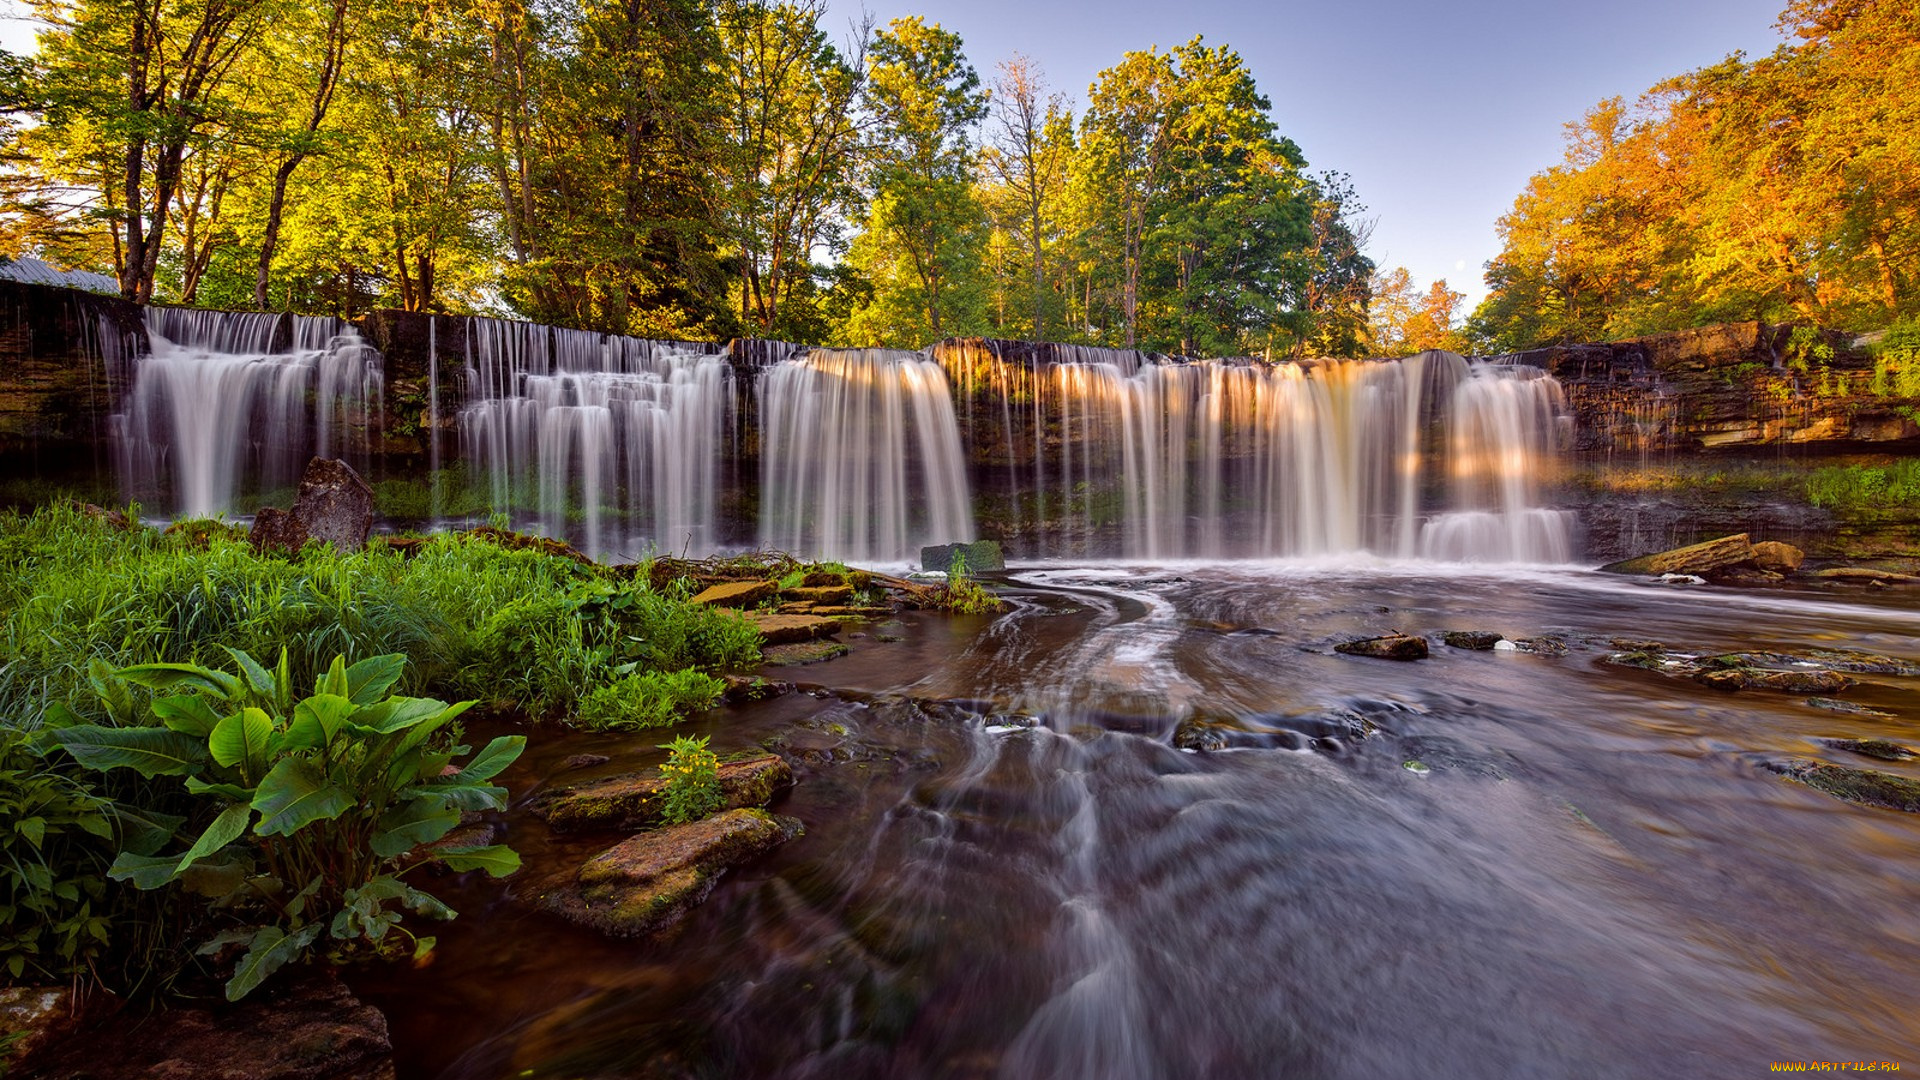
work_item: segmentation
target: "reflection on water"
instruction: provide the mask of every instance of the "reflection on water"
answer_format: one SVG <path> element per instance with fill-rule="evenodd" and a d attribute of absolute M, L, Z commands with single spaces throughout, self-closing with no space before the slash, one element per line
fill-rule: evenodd
<path fill-rule="evenodd" d="M 728 880 L 670 943 L 608 941 L 525 910 L 486 884 L 471 884 L 434 969 L 373 977 L 360 988 L 393 1017 L 403 1074 L 461 1077 L 1318 1077 L 1751 1075 L 1773 1060 L 1920 1060 L 1920 818 L 1847 805 L 1764 772 L 1763 762 L 1809 756 L 1920 775 L 1815 746 L 1818 735 L 1920 740 L 1919 679 L 1871 675 L 1848 698 L 1898 715 L 1892 722 L 1823 711 L 1794 696 L 1730 694 L 1601 662 L 1614 635 L 1716 651 L 1844 645 L 1920 661 L 1920 611 L 1842 597 L 1677 590 L 1566 570 L 1454 575 L 1406 567 L 1134 565 L 1017 572 L 1019 612 L 992 622 L 914 620 L 903 643 L 860 640 L 849 658 L 800 672 L 838 692 L 794 695 L 714 717 L 715 748 L 745 748 L 769 736 L 834 751 L 799 756 L 800 784 L 780 809 L 808 822 L 808 836 Z M 1342 636 L 1477 628 L 1566 641 L 1567 657 L 1446 649 L 1412 665 L 1333 655 Z M 536 747 L 514 787 L 572 780 L 555 763 L 586 748 L 617 755 L 609 770 L 649 765 L 655 738 L 579 737 Z M 534 860 L 585 855 L 610 839 L 553 841 L 537 821 L 514 819 L 511 840 Z M 1195 754 L 1175 748 L 1175 727 L 1197 716 L 1249 748 Z"/>

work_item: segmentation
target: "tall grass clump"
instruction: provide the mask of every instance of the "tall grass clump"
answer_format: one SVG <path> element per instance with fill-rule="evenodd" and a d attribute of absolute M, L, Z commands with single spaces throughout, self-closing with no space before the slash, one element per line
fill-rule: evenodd
<path fill-rule="evenodd" d="M 1807 479 L 1808 499 L 1816 506 L 1847 516 L 1855 516 L 1880 511 L 1920 507 L 1920 459 L 1904 459 L 1883 467 L 1853 465 L 1824 467 L 1814 471 Z"/>
<path fill-rule="evenodd" d="M 31 514 L 0 514 L 0 715 L 20 727 L 35 727 L 48 701 L 82 700 L 88 663 L 97 659 L 113 667 L 152 663 L 222 664 L 230 646 L 257 655 L 276 655 L 284 647 L 297 678 L 317 677 L 334 656 L 403 655 L 408 661 L 403 689 L 409 693 L 437 692 L 545 717 L 565 716 L 590 691 L 637 672 L 724 668 L 756 660 L 759 640 L 751 627 L 729 613 L 691 607 L 680 596 L 652 592 L 643 574 L 631 582 L 615 581 L 601 568 L 537 548 L 516 548 L 476 537 L 436 536 L 408 554 L 377 541 L 355 554 L 312 545 L 295 558 L 259 554 L 227 530 L 121 529 L 70 506 L 53 506 Z"/>

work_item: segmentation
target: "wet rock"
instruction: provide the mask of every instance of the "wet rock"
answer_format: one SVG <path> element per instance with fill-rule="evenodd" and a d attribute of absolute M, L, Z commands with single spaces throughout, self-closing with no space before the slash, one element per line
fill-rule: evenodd
<path fill-rule="evenodd" d="M 833 636 L 842 629 L 839 620 L 809 615 L 755 614 L 747 615 L 747 621 L 760 631 L 764 645 L 780 645 Z"/>
<path fill-rule="evenodd" d="M 782 595 L 797 601 L 813 604 L 840 604 L 850 599 L 853 594 L 852 586 L 837 584 L 813 587 L 803 586 L 785 590 Z"/>
<path fill-rule="evenodd" d="M 1896 719 L 1895 714 L 1855 703 L 1826 697 L 1810 697 L 1806 703 L 1810 706 L 1844 714 L 1874 719 Z"/>
<path fill-rule="evenodd" d="M 820 587 L 847 584 L 847 576 L 837 572 L 825 571 L 814 571 L 804 575 L 802 585 L 806 587 Z"/>
<path fill-rule="evenodd" d="M 1409 661 L 1425 658 L 1429 655 L 1427 642 L 1423 638 L 1397 633 L 1339 643 L 1334 646 L 1335 651 L 1342 654 L 1394 660 Z"/>
<path fill-rule="evenodd" d="M 1856 739 L 1822 738 L 1815 741 L 1827 747 L 1890 762 L 1906 761 L 1916 757 L 1916 752 L 1910 748 L 1890 741 L 1877 739 Z"/>
<path fill-rule="evenodd" d="M 1753 555 L 1753 547 L 1746 532 L 1688 546 L 1620 561 L 1601 567 L 1602 572 L 1652 575 L 1679 574 L 1698 575 L 1749 561 Z"/>
<path fill-rule="evenodd" d="M 608 763 L 612 759 L 607 755 L 586 753 L 570 755 L 560 763 L 560 771 L 574 771 L 589 768 Z"/>
<path fill-rule="evenodd" d="M 850 650 L 848 646 L 840 642 L 827 640 L 816 640 L 772 646 L 763 649 L 762 657 L 765 663 L 777 666 L 798 666 L 827 661 L 846 655 Z"/>
<path fill-rule="evenodd" d="M 284 985 L 269 984 L 235 1006 L 174 1008 L 150 1014 L 133 1010 L 64 1044 L 45 1060 L 33 1062 L 35 1075 L 114 1080 L 392 1080 L 391 1044 L 386 1019 L 378 1010 L 358 1000 L 336 977 L 316 974 Z"/>
<path fill-rule="evenodd" d="M 359 551 L 365 544 L 373 519 L 373 495 L 365 481 L 345 462 L 333 459 L 314 458 L 309 463 L 302 478 L 292 514 L 305 528 L 307 538 L 326 543 L 343 552 Z"/>
<path fill-rule="evenodd" d="M 1920 813 L 1920 782 L 1881 772 L 1808 761 L 1769 763 L 1769 769 L 1785 777 L 1805 784 L 1833 797 L 1858 804 L 1915 813 Z"/>
<path fill-rule="evenodd" d="M 249 543 L 258 552 L 274 551 L 286 554 L 298 554 L 309 538 L 305 524 L 291 512 L 274 508 L 261 508 L 256 514 L 248 536 Z"/>
<path fill-rule="evenodd" d="M 1494 647 L 1495 643 L 1502 639 L 1502 635 L 1492 631 L 1446 631 L 1443 635 L 1443 642 L 1450 647 L 1475 651 L 1491 651 Z"/>
<path fill-rule="evenodd" d="M 881 606 L 813 606 L 811 614 L 821 617 L 834 618 L 849 618 L 870 619 L 884 617 L 894 613 L 892 608 Z"/>
<path fill-rule="evenodd" d="M 1837 670 L 1860 674 L 1873 674 L 1907 676 L 1920 676 L 1920 664 L 1860 650 L 1820 648 L 1807 651 L 1807 656 Z"/>
<path fill-rule="evenodd" d="M 677 922 L 706 899 L 725 872 L 762 856 L 804 831 L 799 821 L 757 810 L 733 809 L 702 820 L 641 833 L 597 855 L 581 867 L 573 882 L 550 890 L 539 897 L 539 905 L 576 923 L 613 935 L 630 936 L 659 932 Z"/>
<path fill-rule="evenodd" d="M 486 817 L 478 813 L 464 814 L 462 822 L 440 839 L 424 846 L 422 850 L 432 855 L 464 848 L 489 846 L 504 841 L 507 831 L 506 823 L 496 817 Z"/>
<path fill-rule="evenodd" d="M 763 581 L 726 582 L 710 586 L 692 598 L 690 602 L 695 605 L 737 608 L 750 607 L 773 596 L 777 590 L 777 582 Z"/>
<path fill-rule="evenodd" d="M 945 572 L 949 570 L 956 554 L 964 557 L 967 571 L 971 573 L 1004 571 L 1005 567 L 1004 557 L 1000 544 L 992 540 L 980 540 L 970 543 L 955 543 L 921 548 L 921 567 L 923 571 L 936 572 Z"/>
<path fill-rule="evenodd" d="M 1225 732 L 1216 724 L 1206 720 L 1190 717 L 1182 720 L 1176 727 L 1171 741 L 1177 749 L 1207 752 L 1223 750 L 1229 747 L 1229 740 Z"/>
<path fill-rule="evenodd" d="M 43 1055 L 82 1027 L 87 1018 L 87 1006 L 70 986 L 56 987 L 15 986 L 0 988 L 0 1039 L 11 1041 L 0 1042 L 0 1075 L 5 1075 L 9 1066 Z"/>
<path fill-rule="evenodd" d="M 1823 580 L 1870 584 L 1898 584 L 1905 585 L 1920 584 L 1920 575 L 1915 575 L 1864 567 L 1833 567 L 1812 572 L 1812 577 Z"/>
<path fill-rule="evenodd" d="M 1795 546 L 1777 541 L 1764 541 L 1752 545 L 1752 563 L 1756 569 L 1781 574 L 1790 574 L 1798 571 L 1804 561 L 1804 552 Z"/>
<path fill-rule="evenodd" d="M 1563 657 L 1569 652 L 1568 646 L 1562 641 L 1553 637 L 1538 637 L 1536 638 L 1511 639 L 1511 643 L 1519 651 L 1531 654 L 1552 657 Z"/>
<path fill-rule="evenodd" d="M 649 773 L 632 773 L 596 781 L 581 786 L 556 790 L 537 799 L 531 809 L 557 831 L 596 828 L 639 828 L 658 823 L 665 783 L 657 771 Z M 717 771 L 725 809 L 765 806 L 779 791 L 794 784 L 790 767 L 777 755 L 763 754 L 719 763 Z"/>
<path fill-rule="evenodd" d="M 1663 643 L 1655 641 L 1618 637 L 1610 638 L 1610 644 L 1615 648 L 1630 653 L 1658 653 L 1664 651 L 1665 647 Z"/>
<path fill-rule="evenodd" d="M 793 692 L 794 683 L 770 680 L 758 676 L 722 675 L 721 679 L 725 685 L 723 699 L 729 703 L 735 703 L 767 700 Z"/>
<path fill-rule="evenodd" d="M 1440 736 L 1409 736 L 1398 740 L 1395 750 L 1404 767 L 1408 760 L 1434 771 L 1456 771 L 1488 779 L 1506 779 L 1508 774 L 1497 753 L 1476 750 L 1457 740 Z"/>
<path fill-rule="evenodd" d="M 1712 583 L 1717 585 L 1741 587 L 1764 587 L 1782 584 L 1786 579 L 1783 575 L 1776 572 L 1745 567 L 1732 567 L 1712 572 L 1710 576 Z"/>
<path fill-rule="evenodd" d="M 1730 669 L 1702 671 L 1694 676 L 1695 680 L 1713 689 L 1724 691 L 1765 690 L 1793 693 L 1826 694 L 1841 691 L 1852 685 L 1855 681 L 1840 673 L 1828 670 L 1777 671 L 1754 668 L 1728 668 Z"/>

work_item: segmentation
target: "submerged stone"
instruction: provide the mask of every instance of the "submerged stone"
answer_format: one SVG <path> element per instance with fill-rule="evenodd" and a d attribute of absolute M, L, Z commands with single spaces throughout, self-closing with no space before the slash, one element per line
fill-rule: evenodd
<path fill-rule="evenodd" d="M 777 666 L 797 666 L 828 661 L 845 655 L 850 651 L 849 646 L 839 642 L 828 640 L 815 640 L 772 646 L 763 649 L 763 662 Z"/>
<path fill-rule="evenodd" d="M 1700 672 L 1694 679 L 1711 688 L 1724 691 L 1736 691 L 1754 689 L 1794 693 L 1826 694 L 1841 691 L 1852 685 L 1855 681 L 1840 673 L 1828 670 L 1777 671 L 1752 668 L 1733 668 Z"/>
<path fill-rule="evenodd" d="M 1815 741 L 1827 747 L 1881 760 L 1897 762 L 1909 760 L 1916 756 L 1916 752 L 1908 747 L 1890 741 L 1877 739 L 1856 739 L 1822 738 Z"/>
<path fill-rule="evenodd" d="M 1443 642 L 1450 647 L 1474 651 L 1491 651 L 1502 638 L 1501 633 L 1490 631 L 1446 631 L 1443 635 Z"/>
<path fill-rule="evenodd" d="M 755 810 L 733 809 L 702 820 L 640 833 L 592 858 L 579 869 L 574 881 L 540 895 L 539 905 L 574 922 L 612 935 L 631 936 L 658 932 L 677 922 L 707 898 L 724 873 L 763 855 L 803 832 L 800 821 Z"/>
<path fill-rule="evenodd" d="M 1920 814 L 1920 782 L 1881 772 L 1808 761 L 1790 761 L 1769 764 L 1768 768 L 1785 777 L 1805 784 L 1834 797 L 1853 803 Z"/>
<path fill-rule="evenodd" d="M 657 772 L 626 774 L 554 792 L 537 800 L 531 809 L 557 831 L 596 828 L 640 828 L 660 822 L 665 781 Z M 764 807 L 778 791 L 793 785 L 793 775 L 786 762 L 776 755 L 768 754 L 719 763 L 717 772 L 725 808 Z"/>
<path fill-rule="evenodd" d="M 1895 714 L 1856 703 L 1825 697 L 1811 697 L 1806 701 L 1809 706 L 1845 714 L 1877 719 L 1896 719 Z"/>
<path fill-rule="evenodd" d="M 776 582 L 762 581 L 727 582 L 709 586 L 690 600 L 693 605 L 738 608 L 749 607 L 773 596 L 777 590 Z"/>
<path fill-rule="evenodd" d="M 1398 633 L 1339 643 L 1334 646 L 1335 651 L 1343 654 L 1406 661 L 1417 660 L 1429 656 L 1428 644 L 1423 638 Z"/>

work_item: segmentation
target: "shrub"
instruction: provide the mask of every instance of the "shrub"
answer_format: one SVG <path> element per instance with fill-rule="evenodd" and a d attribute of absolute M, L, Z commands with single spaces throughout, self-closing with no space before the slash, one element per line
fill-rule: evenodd
<path fill-rule="evenodd" d="M 57 769 L 34 749 L 27 734 L 0 727 L 0 829 L 6 856 L 0 863 L 0 963 L 9 977 L 65 982 L 82 973 L 109 948 L 111 923 L 106 876 L 114 831 L 110 802 L 92 791 L 81 779 Z"/>
<path fill-rule="evenodd" d="M 675 672 L 645 672 L 629 675 L 589 693 L 583 701 L 576 719 L 579 725 L 593 730 L 629 730 L 670 725 L 686 713 L 712 707 L 725 688 L 721 681 L 694 670 Z"/>
<path fill-rule="evenodd" d="M 718 759 L 708 748 L 708 737 L 681 736 L 660 747 L 669 751 L 669 759 L 660 766 L 666 783 L 662 795 L 662 820 L 667 824 L 678 824 L 699 820 L 717 811 L 723 804 L 723 796 L 717 776 Z"/>
<path fill-rule="evenodd" d="M 502 875 L 518 869 L 519 857 L 503 845 L 444 848 L 422 856 L 419 848 L 444 838 L 465 811 L 504 808 L 505 790 L 488 783 L 522 753 L 524 736 L 499 736 L 463 763 L 456 719 L 472 702 L 451 705 L 431 699 L 386 695 L 405 669 L 403 655 L 378 656 L 349 666 L 337 656 L 310 696 L 295 702 L 287 652 L 271 672 L 240 650 L 230 650 L 238 675 L 192 664 L 144 664 L 116 672 L 107 690 L 109 714 L 120 713 L 136 686 L 152 694 L 142 726 L 82 723 L 64 709 L 50 709 L 47 739 L 87 769 L 135 771 L 145 778 L 180 777 L 209 820 L 186 850 L 163 855 L 181 821 L 127 837 L 107 876 L 150 890 L 181 880 L 244 923 L 214 937 L 206 949 L 246 945 L 225 991 L 230 1001 L 244 996 L 280 967 L 312 952 L 325 939 L 330 957 L 390 953 L 396 928 L 412 940 L 416 958 L 433 946 L 401 925 L 401 911 L 447 920 L 455 913 L 434 897 L 402 881 L 402 875 L 430 861 Z"/>
<path fill-rule="evenodd" d="M 946 583 L 935 592 L 935 606 L 943 610 L 964 614 L 999 612 L 1002 602 L 971 577 L 964 553 L 955 550 L 950 565 Z"/>
<path fill-rule="evenodd" d="M 1901 507 L 1920 506 L 1920 460 L 1905 459 L 1884 467 L 1856 465 L 1822 467 L 1814 471 L 1807 479 L 1807 498 L 1816 506 L 1848 516 Z"/>

